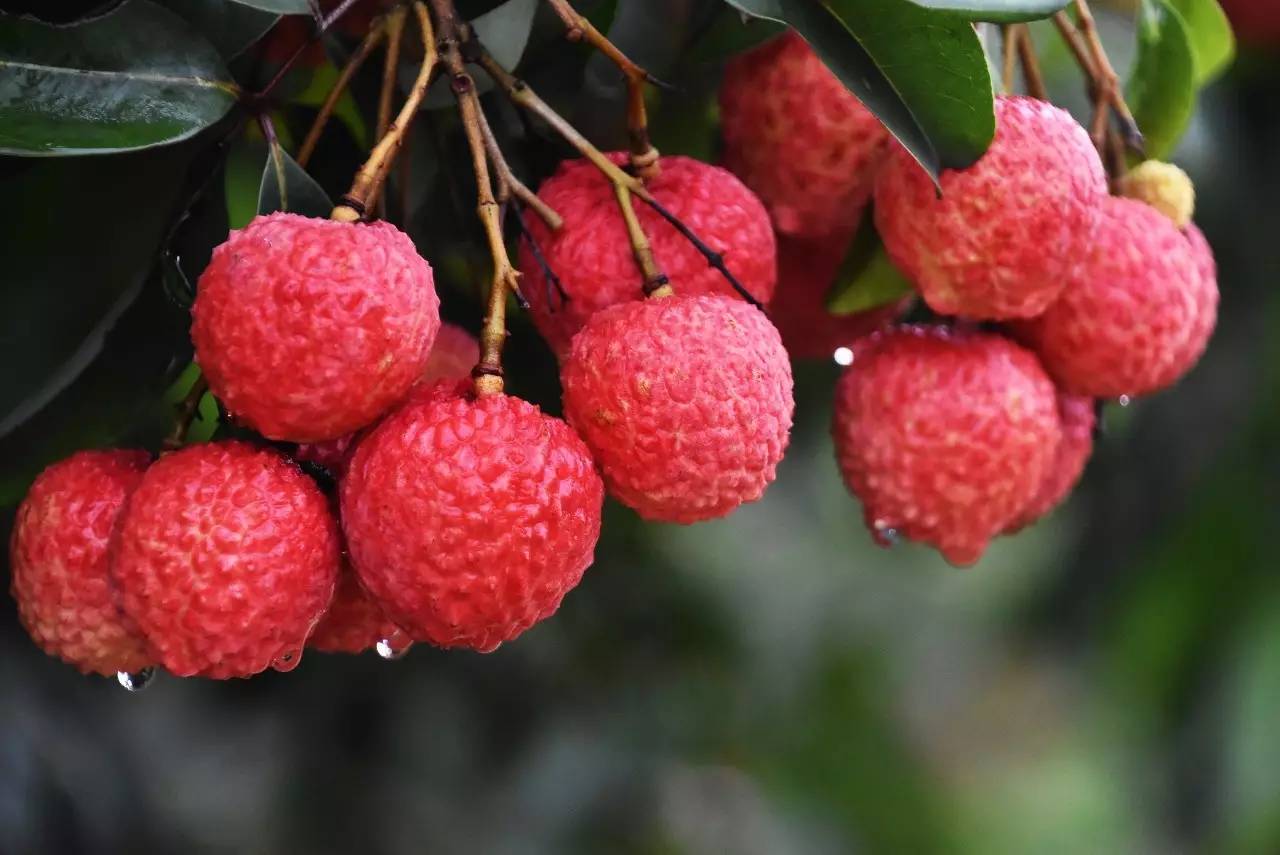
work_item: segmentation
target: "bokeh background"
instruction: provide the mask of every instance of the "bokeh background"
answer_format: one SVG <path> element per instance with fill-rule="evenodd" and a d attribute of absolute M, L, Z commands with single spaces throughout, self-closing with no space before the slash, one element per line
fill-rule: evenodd
<path fill-rule="evenodd" d="M 1280 853 L 1280 557 L 1280 219 L 1280 48 L 1246 43 L 1234 70 L 1207 90 L 1175 160 L 1192 174 L 1199 192 L 1197 219 L 1217 252 L 1223 303 L 1218 331 L 1202 364 L 1175 390 L 1106 411 L 1105 429 L 1079 490 L 1057 514 L 1018 537 L 999 541 L 977 567 L 959 571 L 917 546 L 874 547 L 834 468 L 828 426 L 835 364 L 797 365 L 797 419 L 789 454 L 766 498 L 723 521 L 687 528 L 647 524 L 610 503 L 595 565 L 555 617 L 489 656 L 416 648 L 401 661 L 307 654 L 296 671 L 225 683 L 160 677 L 140 695 L 48 660 L 25 638 L 11 603 L 0 609 L 0 852 L 7 853 L 763 853 Z M 682 92 L 654 98 L 657 140 L 663 149 L 714 157 L 714 66 L 643 32 L 663 20 L 638 21 L 630 50 Z M 618 81 L 584 54 L 540 80 L 602 142 L 616 140 Z M 475 330 L 480 316 L 469 259 L 449 230 L 471 228 L 464 212 L 422 209 L 424 252 L 460 287 L 445 296 L 447 313 Z M 5 230 L 57 234 L 50 256 L 96 245 L 120 225 L 74 218 L 74 193 L 7 209 Z M 510 352 L 513 388 L 556 409 L 554 364 L 527 323 L 517 320 Z M 1080 80 L 1046 30 L 1038 32 L 1055 95 L 1081 105 Z M 1127 63 L 1127 19 L 1110 13 L 1102 18 L 1119 66 Z M 556 40 L 532 40 L 525 61 L 537 81 L 539 52 L 565 53 Z M 6 164 L 0 177 L 21 186 L 28 167 Z M 83 408 L 72 415 L 91 426 L 101 412 Z"/>

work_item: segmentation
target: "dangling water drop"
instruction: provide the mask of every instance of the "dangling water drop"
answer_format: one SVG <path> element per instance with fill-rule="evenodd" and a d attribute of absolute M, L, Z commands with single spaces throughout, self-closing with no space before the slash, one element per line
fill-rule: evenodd
<path fill-rule="evenodd" d="M 153 667 L 147 667 L 135 672 L 117 671 L 117 681 L 127 691 L 136 693 L 145 689 L 153 679 L 157 670 Z"/>
<path fill-rule="evenodd" d="M 1131 402 L 1131 398 L 1128 394 L 1123 394 L 1118 397 L 1118 402 L 1121 407 L 1128 407 Z"/>
<path fill-rule="evenodd" d="M 391 661 L 398 660 L 404 657 L 412 646 L 412 642 L 403 631 L 396 631 L 390 637 L 379 640 L 375 647 L 377 654 L 385 660 Z"/>
<path fill-rule="evenodd" d="M 854 360 L 854 354 L 851 348 L 841 346 L 834 351 L 833 358 L 836 363 L 841 366 L 848 366 L 852 364 Z"/>
<path fill-rule="evenodd" d="M 300 664 L 302 657 L 301 650 L 296 649 L 292 649 L 283 653 L 273 661 L 271 667 L 280 672 L 289 672 L 293 670 Z"/>
<path fill-rule="evenodd" d="M 878 519 L 874 521 L 872 535 L 873 539 L 879 546 L 887 548 L 894 546 L 899 542 L 900 538 L 898 531 L 894 528 L 890 526 L 888 521 Z"/>

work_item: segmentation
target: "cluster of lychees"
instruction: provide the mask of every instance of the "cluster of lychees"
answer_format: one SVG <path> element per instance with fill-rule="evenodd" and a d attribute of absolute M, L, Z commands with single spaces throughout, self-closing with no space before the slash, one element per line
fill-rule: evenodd
<path fill-rule="evenodd" d="M 1071 491 L 1091 451 L 1096 399 L 1146 394 L 1171 384 L 1197 361 L 1214 326 L 1217 298 L 1213 255 L 1190 219 L 1190 183 L 1161 164 L 1136 170 L 1115 198 L 1089 136 L 1064 112 L 1033 98 L 998 98 L 996 141 L 975 166 L 941 175 L 941 191 L 795 35 L 734 61 L 721 91 L 727 170 L 682 157 L 660 158 L 630 223 L 616 206 L 617 186 L 595 163 L 569 161 L 538 190 L 558 227 L 533 219 L 519 257 L 524 294 L 534 323 L 560 359 L 564 421 L 502 391 L 474 338 L 441 322 L 432 269 L 395 226 L 274 214 L 259 217 L 218 247 L 199 282 L 191 332 L 200 369 L 228 415 L 270 442 L 225 441 L 187 446 L 159 457 L 132 451 L 85 451 L 44 471 L 19 510 L 11 546 L 13 589 L 24 624 L 41 647 L 89 672 L 133 674 L 158 664 L 174 674 L 224 678 L 295 666 L 304 648 L 397 655 L 414 641 L 488 652 L 553 613 L 593 560 L 605 490 L 646 519 L 687 524 L 723 516 L 763 495 L 787 446 L 793 411 L 790 357 L 846 350 L 853 362 L 837 386 L 834 431 L 838 462 L 878 541 L 898 534 L 934 545 L 953 563 L 975 562 L 993 537 L 1033 523 Z M 844 319 L 827 314 L 824 295 L 872 197 L 877 227 L 891 257 L 942 322 L 897 325 L 909 300 Z M 664 274 L 639 287 L 637 229 Z M 338 485 L 329 495 L 299 462 L 322 465 Z"/>
<path fill-rule="evenodd" d="M 955 564 L 973 564 L 996 535 L 1018 530 L 1046 513 L 1072 490 L 1091 452 L 1096 400 L 1127 400 L 1168 387 L 1189 370 L 1203 353 L 1215 324 L 1218 296 L 1213 254 L 1191 219 L 1194 190 L 1177 167 L 1148 161 L 1119 182 L 1120 196 L 1108 195 L 1107 174 L 1086 132 L 1064 111 L 1030 97 L 997 97 L 995 140 L 985 155 L 969 169 L 943 172 L 939 189 L 798 37 L 790 35 L 733 61 L 720 92 L 727 162 L 769 207 L 779 240 L 780 277 L 771 308 L 793 355 L 829 354 L 839 346 L 850 363 L 837 388 L 833 431 L 839 465 L 851 491 L 861 499 L 871 534 L 884 543 L 899 535 L 932 544 Z M 943 320 L 927 325 L 893 325 L 905 303 L 842 318 L 827 314 L 824 298 L 867 205 L 873 202 L 876 226 L 892 261 L 913 282 L 927 306 Z"/>

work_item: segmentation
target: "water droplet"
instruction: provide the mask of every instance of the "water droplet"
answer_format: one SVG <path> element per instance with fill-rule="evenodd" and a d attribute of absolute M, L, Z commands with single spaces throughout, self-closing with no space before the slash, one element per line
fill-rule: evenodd
<path fill-rule="evenodd" d="M 124 688 L 130 692 L 139 692 L 146 688 L 152 681 L 157 670 L 153 667 L 148 667 L 135 672 L 117 671 L 117 681 Z"/>
<path fill-rule="evenodd" d="M 854 360 L 854 353 L 849 347 L 839 347 L 834 352 L 833 357 L 835 362 L 839 365 L 844 366 L 848 366 L 852 364 Z"/>
<path fill-rule="evenodd" d="M 875 520 L 873 524 L 872 536 L 877 545 L 887 548 L 895 545 L 900 541 L 900 536 L 897 530 L 889 525 L 888 521 L 882 520 Z"/>
<path fill-rule="evenodd" d="M 1126 394 L 1121 394 L 1118 399 L 1118 402 L 1121 407 L 1125 407 L 1129 406 L 1132 400 L 1130 396 Z"/>
<path fill-rule="evenodd" d="M 288 672 L 294 670 L 300 663 L 302 658 L 301 650 L 289 650 L 282 654 L 273 661 L 271 667 L 280 672 Z"/>
<path fill-rule="evenodd" d="M 379 640 L 376 645 L 376 651 L 381 658 L 390 661 L 398 660 L 404 657 L 412 646 L 412 642 L 403 631 L 396 631 L 390 637 Z"/>

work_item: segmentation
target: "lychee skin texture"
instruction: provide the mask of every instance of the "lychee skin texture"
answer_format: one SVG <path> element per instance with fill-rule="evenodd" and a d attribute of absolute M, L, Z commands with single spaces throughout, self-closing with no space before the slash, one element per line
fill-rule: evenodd
<path fill-rule="evenodd" d="M 569 299 L 565 302 L 544 274 L 527 241 L 521 241 L 519 260 L 523 292 L 537 328 L 558 356 L 566 354 L 571 338 L 594 313 L 609 305 L 643 299 L 643 284 L 611 185 L 590 162 L 567 161 L 539 188 L 539 196 L 565 219 L 563 227 L 554 234 L 536 215 L 525 218 L 551 270 L 557 274 Z M 723 255 L 724 262 L 748 293 L 764 304 L 772 297 L 776 280 L 776 254 L 773 232 L 761 201 L 731 173 L 688 157 L 662 157 L 660 175 L 646 186 L 655 199 L 688 226 L 710 249 Z M 650 207 L 636 199 L 634 207 L 659 265 L 679 293 L 738 296 L 726 278 L 708 263 L 695 247 Z M 626 162 L 625 154 L 610 155 L 616 163 Z"/>
<path fill-rule="evenodd" d="M 1119 185 L 1120 194 L 1146 203 L 1163 213 L 1179 228 L 1185 228 L 1191 223 L 1195 204 L 1195 189 L 1190 177 L 1176 165 L 1156 160 L 1146 160 L 1120 178 Z"/>
<path fill-rule="evenodd" d="M 487 653 L 555 612 L 565 594 L 577 585 L 592 559 L 600 530 L 603 487 L 587 449 L 568 425 L 520 399 L 499 394 L 472 399 L 458 394 L 456 384 L 442 383 L 429 394 L 418 394 L 384 420 L 359 445 L 340 490 L 342 520 L 352 562 L 364 586 L 388 617 L 414 639 L 443 647 L 463 647 Z"/>
<path fill-rule="evenodd" d="M 917 285 L 929 306 L 940 314 L 991 320 L 1032 317 L 1044 311 L 1073 277 L 1097 230 L 1099 204 L 1108 192 L 1104 168 L 1087 134 L 1068 113 L 1036 98 L 1001 96 L 996 99 L 997 134 L 987 153 L 969 169 L 943 171 L 940 199 L 928 175 L 901 146 L 894 145 L 875 187 L 875 221 L 891 260 Z"/>
<path fill-rule="evenodd" d="M 936 547 L 950 563 L 962 566 L 977 562 L 993 537 L 1003 531 L 1035 497 L 1054 461 L 1062 437 L 1055 389 L 1033 355 L 1001 335 L 973 332 L 952 332 L 942 328 L 905 326 L 872 334 L 855 345 L 853 362 L 837 384 L 833 428 L 837 461 L 848 488 L 862 501 L 866 525 L 879 543 L 888 544 L 893 532 Z"/>
<path fill-rule="evenodd" d="M 137 624 L 158 661 L 175 676 L 250 677 L 290 654 L 297 655 L 332 598 L 340 560 L 337 526 L 324 496 L 313 482 L 280 454 L 241 442 L 220 442 L 193 446 L 164 456 L 150 468 L 128 502 L 111 545 L 111 572 L 122 593 L 123 609 Z"/>
<path fill-rule="evenodd" d="M 382 640 L 394 638 L 399 631 L 395 624 L 387 620 L 380 607 L 362 588 L 354 571 L 349 567 L 343 567 L 332 601 L 307 642 L 307 647 L 321 652 L 357 654 L 373 648 Z"/>
<path fill-rule="evenodd" d="M 1017 336 L 1035 351 L 1060 387 L 1073 393 L 1105 398 L 1147 394 L 1171 385 L 1193 366 L 1205 349 L 1215 323 L 1218 297 L 1216 279 L 1206 275 L 1207 248 L 1197 252 L 1192 240 L 1163 215 L 1143 202 L 1112 196 L 1102 206 L 1102 226 L 1080 269 L 1062 296 L 1042 316 L 1011 326 Z"/>
<path fill-rule="evenodd" d="M 258 217 L 214 250 L 211 262 L 199 280 L 192 331 L 197 359 L 212 390 L 233 416 L 269 438 L 299 442 L 329 440 L 365 426 L 402 399 L 422 373 L 440 324 L 432 271 L 406 235 L 388 223 L 352 224 L 277 213 Z"/>
<path fill-rule="evenodd" d="M 1004 533 L 1012 534 L 1036 522 L 1062 503 L 1078 483 L 1093 449 L 1093 436 L 1096 420 L 1095 401 L 1087 397 L 1058 393 L 1058 406 L 1062 435 L 1051 465 L 1044 477 L 1036 494 L 1015 520 L 1006 527 Z"/>
<path fill-rule="evenodd" d="M 778 239 L 778 285 L 769 307 L 769 316 L 781 335 L 788 352 L 793 359 L 830 359 L 837 348 L 851 345 L 857 339 L 889 324 L 902 315 L 910 305 L 910 298 L 865 311 L 847 315 L 834 315 L 827 310 L 826 302 L 846 252 L 847 241 L 805 241 L 779 234 Z"/>
<path fill-rule="evenodd" d="M 649 520 L 689 523 L 725 516 L 743 503 L 758 500 L 772 480 L 787 445 L 794 407 L 791 367 L 777 331 L 760 311 L 740 301 L 710 296 L 677 296 L 616 305 L 597 314 L 574 339 L 571 353 L 562 366 L 564 413 L 594 454 L 611 494 Z"/>
<path fill-rule="evenodd" d="M 136 672 L 152 664 L 144 641 L 120 611 L 108 571 L 108 544 L 113 527 L 129 493 L 136 487 L 151 460 L 144 451 L 82 451 L 43 470 L 17 510 L 10 546 L 11 592 L 17 603 L 20 620 L 39 648 L 86 672 L 112 676 L 121 671 Z"/>
<path fill-rule="evenodd" d="M 880 122 L 837 78 L 799 35 L 792 31 L 729 62 L 719 94 L 725 165 L 759 195 L 769 210 L 778 233 L 813 240 L 854 229 L 871 195 L 875 174 L 887 150 L 889 134 Z"/>

